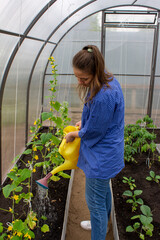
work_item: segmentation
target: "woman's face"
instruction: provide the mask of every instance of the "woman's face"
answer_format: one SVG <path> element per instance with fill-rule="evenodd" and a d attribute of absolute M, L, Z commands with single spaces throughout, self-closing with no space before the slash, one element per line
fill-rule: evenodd
<path fill-rule="evenodd" d="M 83 70 L 78 69 L 73 67 L 73 70 L 76 77 L 78 81 L 78 84 L 81 85 L 86 86 L 84 87 L 89 87 L 91 82 L 93 79 L 94 78 L 93 75 L 87 73 L 82 71 Z"/>

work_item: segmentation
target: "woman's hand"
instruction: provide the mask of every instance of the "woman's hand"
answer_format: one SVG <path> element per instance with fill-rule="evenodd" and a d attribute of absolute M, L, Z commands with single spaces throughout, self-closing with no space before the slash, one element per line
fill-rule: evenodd
<path fill-rule="evenodd" d="M 78 126 L 80 131 L 81 127 L 81 121 L 78 122 L 74 125 L 77 126 Z"/>
<path fill-rule="evenodd" d="M 73 142 L 76 137 L 80 137 L 78 135 L 78 131 L 72 131 L 74 132 L 69 132 L 71 133 L 66 134 L 64 138 L 66 139 L 66 143 L 71 142 Z"/>

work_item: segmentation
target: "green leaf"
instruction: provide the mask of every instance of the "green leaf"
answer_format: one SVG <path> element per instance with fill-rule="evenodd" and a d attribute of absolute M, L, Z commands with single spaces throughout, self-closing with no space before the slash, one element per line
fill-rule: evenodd
<path fill-rule="evenodd" d="M 36 226 L 36 221 L 33 219 L 36 217 L 36 213 L 35 213 L 32 211 L 30 211 L 27 216 L 26 221 L 27 225 L 28 223 L 29 228 L 33 230 Z"/>
<path fill-rule="evenodd" d="M 141 195 L 143 191 L 141 190 L 135 190 L 134 193 L 135 196 L 140 195 Z"/>
<path fill-rule="evenodd" d="M 143 204 L 143 201 L 140 197 L 136 202 L 141 205 Z"/>
<path fill-rule="evenodd" d="M 143 215 L 140 215 L 140 219 L 141 223 L 145 226 L 147 226 L 152 222 L 153 218 L 151 217 L 147 217 Z"/>
<path fill-rule="evenodd" d="M 151 231 L 150 229 L 146 231 L 146 235 L 147 235 L 151 237 L 152 237 L 153 233 L 152 234 L 152 229 Z"/>
<path fill-rule="evenodd" d="M 56 124 L 58 128 L 60 128 L 63 122 L 61 118 L 59 117 L 57 117 L 54 121 Z"/>
<path fill-rule="evenodd" d="M 145 216 L 149 217 L 153 215 L 149 206 L 145 205 L 142 205 L 140 208 L 142 212 Z"/>
<path fill-rule="evenodd" d="M 40 136 L 42 144 L 45 145 L 52 137 L 52 133 L 42 133 L 42 135 Z"/>
<path fill-rule="evenodd" d="M 37 149 L 41 151 L 44 147 L 42 146 L 36 146 Z"/>
<path fill-rule="evenodd" d="M 67 174 L 62 171 L 57 174 L 61 176 L 64 178 L 71 178 L 71 176 Z"/>
<path fill-rule="evenodd" d="M 140 216 L 140 215 L 136 215 L 130 218 L 133 220 L 141 217 Z"/>
<path fill-rule="evenodd" d="M 15 187 L 15 185 L 11 185 L 9 184 L 4 187 L 3 188 L 3 194 L 5 198 L 8 198 L 10 194 L 13 190 Z"/>
<path fill-rule="evenodd" d="M 20 240 L 20 237 L 16 236 L 12 236 L 12 240 Z"/>
<path fill-rule="evenodd" d="M 145 238 L 144 234 L 140 233 L 140 236 L 139 234 L 140 239 L 145 240 Z"/>
<path fill-rule="evenodd" d="M 32 238 L 34 239 L 35 237 L 35 235 L 33 231 L 29 230 L 27 228 L 23 231 L 25 235 L 27 232 L 31 237 Z"/>
<path fill-rule="evenodd" d="M 150 147 L 153 153 L 156 149 L 156 145 L 153 141 L 150 145 Z"/>
<path fill-rule="evenodd" d="M 132 197 L 133 195 L 131 191 L 130 190 L 126 190 L 123 194 L 125 196 L 127 196 Z"/>
<path fill-rule="evenodd" d="M 125 202 L 130 203 L 132 204 L 134 202 L 133 199 L 129 199 Z"/>
<path fill-rule="evenodd" d="M 0 223 L 0 233 L 4 232 L 3 231 L 3 225 L 4 224 Z"/>
<path fill-rule="evenodd" d="M 153 179 L 155 176 L 155 172 L 154 171 L 150 171 L 150 175 Z"/>
<path fill-rule="evenodd" d="M 128 178 L 124 176 L 123 179 L 128 181 Z"/>
<path fill-rule="evenodd" d="M 132 226 L 127 226 L 126 228 L 126 232 L 133 232 L 134 230 Z"/>
<path fill-rule="evenodd" d="M 26 168 L 24 168 L 21 173 L 20 176 L 19 181 L 21 182 L 25 180 L 26 180 L 26 179 L 31 177 L 31 170 L 30 170 Z"/>
<path fill-rule="evenodd" d="M 154 180 L 152 178 L 148 176 L 147 178 L 146 176 L 146 180 L 150 181 Z"/>
<path fill-rule="evenodd" d="M 33 197 L 33 193 L 31 192 L 27 192 L 29 193 L 25 194 L 25 199 L 31 199 L 29 198 Z"/>
<path fill-rule="evenodd" d="M 16 176 L 16 172 L 13 171 L 7 174 L 7 175 L 9 178 L 14 180 L 15 181 L 19 178 Z"/>
<path fill-rule="evenodd" d="M 13 229 L 18 231 L 21 232 L 25 227 L 23 222 L 21 221 L 23 220 L 16 220 L 13 226 Z"/>
<path fill-rule="evenodd" d="M 140 226 L 140 223 L 139 222 L 135 222 L 133 226 L 136 231 Z"/>
<path fill-rule="evenodd" d="M 59 138 L 53 135 L 52 135 L 51 139 L 55 145 L 59 145 L 61 141 Z"/>
<path fill-rule="evenodd" d="M 37 163 L 33 166 L 35 167 L 39 167 L 43 166 L 44 163 L 42 162 L 38 163 Z"/>
<path fill-rule="evenodd" d="M 41 143 L 41 141 L 40 140 L 36 140 L 36 141 L 31 142 L 26 145 L 36 145 L 36 148 L 38 144 L 39 146 Z"/>
<path fill-rule="evenodd" d="M 17 188 L 16 186 L 15 192 L 21 192 L 23 189 L 23 187 L 19 186 Z"/>
<path fill-rule="evenodd" d="M 52 176 L 50 179 L 50 180 L 55 181 L 55 182 L 60 180 L 60 177 L 53 175 Z"/>
<path fill-rule="evenodd" d="M 23 154 L 27 155 L 32 153 L 32 149 L 28 149 L 24 151 Z"/>
<path fill-rule="evenodd" d="M 127 181 L 126 180 L 122 180 L 123 183 L 127 183 Z"/>
<path fill-rule="evenodd" d="M 4 233 L 0 236 L 0 240 L 4 240 L 7 235 L 8 234 Z"/>
<path fill-rule="evenodd" d="M 44 121 L 52 117 L 53 115 L 53 113 L 51 112 L 44 112 L 40 115 L 42 116 L 42 121 Z"/>
<path fill-rule="evenodd" d="M 152 236 L 152 231 L 153 233 L 154 228 L 153 224 L 149 224 L 147 227 L 148 229 L 146 233 L 146 235 Z"/>
<path fill-rule="evenodd" d="M 43 215 L 44 216 L 41 216 L 42 221 L 43 220 L 47 220 L 47 217 Z"/>
<path fill-rule="evenodd" d="M 61 105 L 57 100 L 53 105 L 53 106 L 56 111 L 60 111 L 59 110 L 61 106 Z"/>
<path fill-rule="evenodd" d="M 17 155 L 12 161 L 12 163 L 15 163 L 20 157 L 20 155 Z"/>
<path fill-rule="evenodd" d="M 46 224 L 45 224 L 41 227 L 41 231 L 45 233 L 50 231 L 49 228 L 50 227 Z"/>
<path fill-rule="evenodd" d="M 146 144 L 142 146 L 141 149 L 142 152 L 146 152 L 150 147 L 150 145 L 148 144 Z"/>

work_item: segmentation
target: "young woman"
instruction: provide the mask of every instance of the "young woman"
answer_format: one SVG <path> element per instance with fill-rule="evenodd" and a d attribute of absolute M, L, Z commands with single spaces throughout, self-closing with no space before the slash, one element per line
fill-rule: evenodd
<path fill-rule="evenodd" d="M 106 71 L 103 57 L 98 48 L 93 45 L 86 46 L 73 57 L 73 67 L 74 73 L 78 81 L 79 95 L 84 102 L 84 106 L 81 121 L 75 125 L 79 127 L 79 131 L 71 132 L 65 136 L 67 142 L 71 142 L 77 137 L 81 137 L 81 143 L 78 162 L 77 166 L 84 171 L 86 178 L 85 194 L 87 203 L 90 213 L 90 221 L 85 221 L 81 223 L 81 226 L 86 229 L 91 224 L 91 240 L 105 240 L 108 222 L 111 210 L 111 195 L 109 182 L 111 178 L 115 177 L 120 172 L 124 166 L 124 100 L 122 90 L 119 83 L 113 75 Z"/>

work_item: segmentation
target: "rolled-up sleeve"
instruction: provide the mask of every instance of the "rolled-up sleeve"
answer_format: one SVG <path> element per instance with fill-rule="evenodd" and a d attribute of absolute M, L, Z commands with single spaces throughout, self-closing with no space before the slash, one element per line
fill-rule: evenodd
<path fill-rule="evenodd" d="M 114 113 L 115 105 L 116 107 L 115 99 L 112 95 L 108 94 L 110 95 L 105 96 L 105 100 L 104 98 L 96 101 L 96 99 L 90 104 L 89 109 L 90 107 L 89 112 L 90 110 L 89 116 L 81 130 L 80 130 L 78 134 L 81 139 L 87 146 L 91 148 L 92 147 L 97 143 L 105 136 L 106 132 L 110 125 Z"/>

